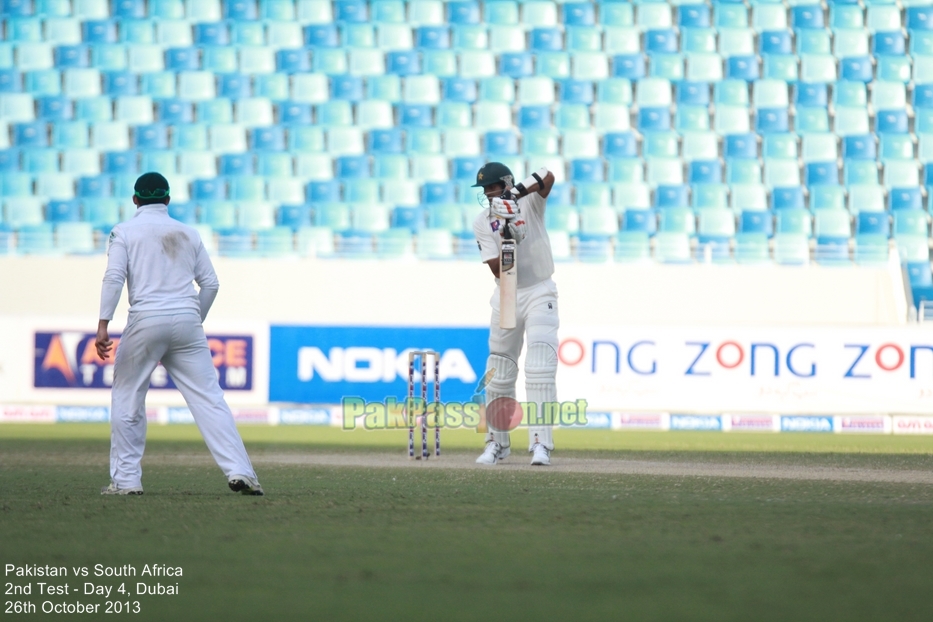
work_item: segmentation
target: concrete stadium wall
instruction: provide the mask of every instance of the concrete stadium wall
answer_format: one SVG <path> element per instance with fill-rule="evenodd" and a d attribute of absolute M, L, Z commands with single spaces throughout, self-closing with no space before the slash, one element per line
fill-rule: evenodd
<path fill-rule="evenodd" d="M 562 322 L 583 325 L 808 326 L 895 326 L 906 322 L 907 308 L 903 280 L 896 265 L 889 268 L 811 266 L 807 267 L 726 265 L 594 264 L 558 264 L 554 277 L 560 293 Z M 485 326 L 494 282 L 489 270 L 479 263 L 270 259 L 247 260 L 216 258 L 214 262 L 222 286 L 208 323 L 215 320 L 357 325 Z M 0 257 L 0 316 L 70 316 L 84 320 L 89 330 L 97 325 L 100 285 L 107 258 L 102 255 L 86 257 Z M 127 310 L 125 294 L 114 323 L 122 321 Z"/>

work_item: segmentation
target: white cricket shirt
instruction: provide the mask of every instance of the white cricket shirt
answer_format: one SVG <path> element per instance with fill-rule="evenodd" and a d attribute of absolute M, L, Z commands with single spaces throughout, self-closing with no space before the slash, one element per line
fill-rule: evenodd
<path fill-rule="evenodd" d="M 108 253 L 108 265 L 104 276 L 101 296 L 100 319 L 111 320 L 126 281 L 131 314 L 172 314 L 188 312 L 199 314 L 203 321 L 220 286 L 213 267 L 197 231 L 170 217 L 165 204 L 152 204 L 139 207 L 133 218 L 115 226 L 110 235 Z M 200 293 L 194 288 L 193 281 L 199 283 Z"/>
<path fill-rule="evenodd" d="M 517 200 L 521 212 L 521 216 L 527 223 L 526 237 L 517 246 L 517 288 L 523 288 L 534 285 L 551 277 L 554 271 L 554 263 L 548 235 L 544 223 L 546 203 L 546 198 L 534 192 Z M 482 261 L 486 262 L 499 257 L 502 240 L 499 229 L 506 223 L 490 213 L 488 208 L 477 215 L 473 223 L 473 228 L 480 251 Z"/>

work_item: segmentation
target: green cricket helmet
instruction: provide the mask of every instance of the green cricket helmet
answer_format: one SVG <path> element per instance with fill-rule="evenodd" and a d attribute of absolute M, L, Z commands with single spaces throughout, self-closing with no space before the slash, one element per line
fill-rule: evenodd
<path fill-rule="evenodd" d="M 488 162 L 481 167 L 477 173 L 476 182 L 472 187 L 480 187 L 485 188 L 486 186 L 502 182 L 507 190 L 514 186 L 514 180 L 512 172 L 507 166 L 499 162 Z"/>

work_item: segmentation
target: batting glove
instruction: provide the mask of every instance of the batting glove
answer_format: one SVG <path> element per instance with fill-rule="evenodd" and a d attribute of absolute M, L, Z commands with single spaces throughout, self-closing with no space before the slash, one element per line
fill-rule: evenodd
<path fill-rule="evenodd" d="M 518 244 L 525 238 L 527 231 L 527 224 L 525 220 L 520 218 L 518 218 L 511 220 L 507 220 L 504 227 L 508 229 L 511 236 Z M 504 229 L 501 233 L 504 238 Z"/>
<path fill-rule="evenodd" d="M 490 203 L 490 209 L 493 216 L 508 220 L 518 218 L 521 214 L 520 209 L 516 201 L 512 200 L 497 198 L 493 198 Z"/>

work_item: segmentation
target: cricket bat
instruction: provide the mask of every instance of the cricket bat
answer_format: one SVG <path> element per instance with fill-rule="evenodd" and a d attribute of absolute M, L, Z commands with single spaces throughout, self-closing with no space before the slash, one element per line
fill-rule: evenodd
<path fill-rule="evenodd" d="M 508 226 L 506 226 L 500 252 L 499 291 L 500 313 L 499 326 L 503 329 L 514 329 L 516 324 L 517 267 L 516 260 L 516 242 L 512 237 Z"/>

